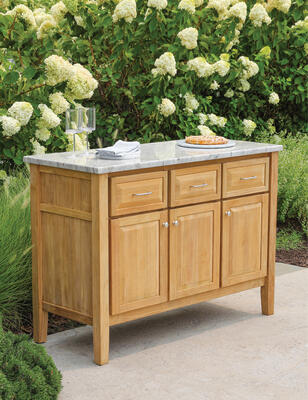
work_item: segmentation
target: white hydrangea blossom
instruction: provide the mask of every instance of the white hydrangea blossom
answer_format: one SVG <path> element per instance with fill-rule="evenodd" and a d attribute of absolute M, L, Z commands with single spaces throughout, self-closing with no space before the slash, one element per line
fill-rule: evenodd
<path fill-rule="evenodd" d="M 62 1 L 60 1 L 52 6 L 50 10 L 51 15 L 58 21 L 62 19 L 68 11 L 68 10 L 65 5 Z"/>
<path fill-rule="evenodd" d="M 2 122 L 2 126 L 3 130 L 2 135 L 6 137 L 10 137 L 14 135 L 21 130 L 21 123 L 16 119 L 12 117 L 6 116 L 1 116 L 0 119 L 1 124 Z"/>
<path fill-rule="evenodd" d="M 211 91 L 212 90 L 216 90 L 215 91 L 219 89 L 220 86 L 218 82 L 216 80 L 212 82 L 210 86 Z"/>
<path fill-rule="evenodd" d="M 208 116 L 207 115 L 203 113 L 200 113 L 198 114 L 199 120 L 200 125 L 204 125 L 207 120 L 208 120 Z"/>
<path fill-rule="evenodd" d="M 56 55 L 52 55 L 44 60 L 44 62 L 46 65 L 46 77 L 47 77 L 46 81 L 47 85 L 53 86 L 57 84 L 61 83 L 67 80 L 71 76 L 72 70 L 73 65 L 66 60 L 65 60 L 61 57 Z"/>
<path fill-rule="evenodd" d="M 8 115 L 14 118 L 20 122 L 21 126 L 23 126 L 27 125 L 31 117 L 33 112 L 33 108 L 31 104 L 28 102 L 15 102 L 8 110 Z"/>
<path fill-rule="evenodd" d="M 36 130 L 35 133 L 36 138 L 42 141 L 47 141 L 50 137 L 50 131 L 45 127 L 43 127 Z"/>
<path fill-rule="evenodd" d="M 279 96 L 276 92 L 272 92 L 271 94 L 270 92 L 269 99 L 270 100 L 268 100 L 270 104 L 276 105 L 278 104 L 280 100 Z"/>
<path fill-rule="evenodd" d="M 250 12 L 249 17 L 252 22 L 253 25 L 257 27 L 261 27 L 262 25 L 262 23 L 264 23 L 268 25 L 271 23 L 271 19 L 267 13 L 267 12 L 263 5 L 259 3 L 256 3 L 252 8 Z"/>
<path fill-rule="evenodd" d="M 9 11 L 4 15 L 11 15 L 11 16 L 23 19 L 30 28 L 35 28 L 36 26 L 36 21 L 32 11 L 28 7 L 23 4 L 20 4 L 16 6 L 11 10 Z"/>
<path fill-rule="evenodd" d="M 212 113 L 213 114 L 208 114 L 208 118 L 211 124 L 220 127 L 224 127 L 227 122 L 227 118 L 223 117 L 220 117 Z"/>
<path fill-rule="evenodd" d="M 32 138 L 30 141 L 32 143 L 33 149 L 33 154 L 44 154 L 46 152 L 46 148 L 43 146 L 41 146 L 39 142 Z"/>
<path fill-rule="evenodd" d="M 229 89 L 225 92 L 224 97 L 228 98 L 232 98 L 234 95 L 234 91 L 231 89 Z"/>
<path fill-rule="evenodd" d="M 44 38 L 47 35 L 48 31 L 49 31 L 57 26 L 57 24 L 56 20 L 52 17 L 47 19 L 40 25 L 40 26 L 37 31 L 37 37 L 39 40 Z"/>
<path fill-rule="evenodd" d="M 150 7 L 155 8 L 159 10 L 165 9 L 166 8 L 168 4 L 167 0 L 148 0 L 147 6 Z"/>
<path fill-rule="evenodd" d="M 284 13 L 288 13 L 289 10 L 291 6 L 291 0 L 268 0 L 266 7 L 267 11 L 269 12 L 273 10 L 274 8 Z"/>
<path fill-rule="evenodd" d="M 223 19 L 227 14 L 228 8 L 230 5 L 230 0 L 209 0 L 207 6 L 207 8 L 211 8 L 216 10 L 218 14 L 219 18 L 219 19 Z"/>
<path fill-rule="evenodd" d="M 188 69 L 191 70 L 195 71 L 198 77 L 207 77 L 212 75 L 215 71 L 213 65 L 208 63 L 204 57 L 197 57 L 187 62 Z"/>
<path fill-rule="evenodd" d="M 229 72 L 230 68 L 230 63 L 226 61 L 222 60 L 216 61 L 213 65 L 215 72 L 216 72 L 222 77 L 223 77 Z"/>
<path fill-rule="evenodd" d="M 259 72 L 259 68 L 257 64 L 249 59 L 248 57 L 242 56 L 237 59 L 241 62 L 244 67 L 244 72 L 243 70 L 242 75 L 243 79 L 249 79 L 253 76 L 257 74 Z"/>
<path fill-rule="evenodd" d="M 151 71 L 154 76 L 158 74 L 163 75 L 170 74 L 168 75 L 175 76 L 177 72 L 176 67 L 176 62 L 174 56 L 171 52 L 165 52 L 157 59 L 156 59 L 154 64 L 156 68 Z"/>
<path fill-rule="evenodd" d="M 49 96 L 49 101 L 51 105 L 51 108 L 56 115 L 61 114 L 67 110 L 70 106 L 69 102 L 66 100 L 61 92 L 57 92 L 52 94 Z"/>
<path fill-rule="evenodd" d="M 90 72 L 80 64 L 74 64 L 71 69 L 71 74 L 68 80 L 67 86 L 66 88 L 65 95 L 69 100 L 73 100 L 77 99 L 78 100 L 90 98 L 92 97 L 94 91 L 98 86 L 97 80 L 95 80 Z"/>
<path fill-rule="evenodd" d="M 204 0 L 194 0 L 195 6 L 196 7 L 200 7 L 202 4 L 203 6 Z"/>
<path fill-rule="evenodd" d="M 182 46 L 186 47 L 188 49 L 193 49 L 197 47 L 198 31 L 196 28 L 190 27 L 180 31 L 177 35 L 181 41 Z"/>
<path fill-rule="evenodd" d="M 244 126 L 244 134 L 247 136 L 251 136 L 252 132 L 254 131 L 256 127 L 256 123 L 251 120 L 247 119 L 244 119 L 242 122 L 242 123 Z"/>
<path fill-rule="evenodd" d="M 121 0 L 117 5 L 112 16 L 113 22 L 116 22 L 121 19 L 123 19 L 130 24 L 137 15 L 136 5 L 136 1 L 134 0 Z"/>
<path fill-rule="evenodd" d="M 170 100 L 166 98 L 163 98 L 161 104 L 159 104 L 157 108 L 158 108 L 159 112 L 165 117 L 167 117 L 171 115 L 175 112 L 176 108 L 173 102 Z"/>
<path fill-rule="evenodd" d="M 75 15 L 74 18 L 77 25 L 84 28 L 86 27 L 85 23 L 82 17 L 78 15 Z"/>
<path fill-rule="evenodd" d="M 196 98 L 195 98 L 193 94 L 189 93 L 187 93 L 184 95 L 185 103 L 186 101 L 186 106 L 185 110 L 190 113 L 191 113 L 199 107 L 199 103 Z"/>
<path fill-rule="evenodd" d="M 228 17 L 237 17 L 240 21 L 239 28 L 241 28 L 245 21 L 247 16 L 247 6 L 245 2 L 241 1 L 233 5 L 228 11 Z"/>
<path fill-rule="evenodd" d="M 308 16 L 306 16 L 304 20 L 300 20 L 295 23 L 291 28 L 291 29 L 295 29 L 302 28 L 307 31 L 308 31 Z"/>
<path fill-rule="evenodd" d="M 47 14 L 45 8 L 38 8 L 34 10 L 33 13 L 36 23 L 37 26 L 40 26 L 46 19 L 53 18 L 50 14 Z"/>
<path fill-rule="evenodd" d="M 200 132 L 201 135 L 204 136 L 216 136 L 216 134 L 208 127 L 204 125 L 199 125 L 198 128 Z"/>
<path fill-rule="evenodd" d="M 245 92 L 249 91 L 251 86 L 250 87 L 250 82 L 249 84 L 248 80 L 244 79 L 239 79 L 238 85 L 239 83 L 238 87 L 240 91 Z"/>
<path fill-rule="evenodd" d="M 39 104 L 39 106 L 38 107 L 42 114 L 38 124 L 40 128 L 44 127 L 49 129 L 57 127 L 61 122 L 60 118 L 46 105 L 44 104 Z"/>
<path fill-rule="evenodd" d="M 184 10 L 191 14 L 194 14 L 195 12 L 195 1 L 193 0 L 181 0 L 178 6 L 179 9 Z"/>

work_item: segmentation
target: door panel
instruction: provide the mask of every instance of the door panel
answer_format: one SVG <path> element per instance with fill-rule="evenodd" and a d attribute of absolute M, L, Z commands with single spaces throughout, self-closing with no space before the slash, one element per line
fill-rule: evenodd
<path fill-rule="evenodd" d="M 223 221 L 222 264 L 222 286 L 227 286 L 253 279 L 266 276 L 267 270 L 268 217 L 268 194 L 264 194 L 223 201 Z"/>
<path fill-rule="evenodd" d="M 176 209 L 170 211 L 170 300 L 196 294 L 215 289 L 219 287 L 220 232 L 220 203 L 209 203 L 188 207 L 183 207 Z"/>
<path fill-rule="evenodd" d="M 112 314 L 116 314 L 160 303 L 167 300 L 167 283 L 168 273 L 167 269 L 168 257 L 168 229 L 161 224 L 168 220 L 168 211 L 162 211 L 143 214 L 134 216 L 124 217 L 111 221 L 111 270 L 112 282 L 111 286 L 112 296 Z"/>

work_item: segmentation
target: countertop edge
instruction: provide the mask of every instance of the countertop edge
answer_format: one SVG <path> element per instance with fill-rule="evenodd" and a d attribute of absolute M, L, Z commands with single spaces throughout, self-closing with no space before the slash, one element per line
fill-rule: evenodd
<path fill-rule="evenodd" d="M 23 159 L 24 162 L 30 164 L 46 166 L 63 169 L 96 174 L 105 174 L 125 171 L 151 168 L 160 167 L 198 162 L 216 160 L 214 159 L 232 158 L 267 153 L 279 152 L 283 150 L 283 145 L 268 144 L 264 144 L 264 147 L 259 147 L 255 149 L 250 149 L 246 151 L 242 149 L 232 150 L 231 148 L 229 152 L 219 154 L 215 153 L 212 156 L 208 154 L 204 155 L 202 154 L 194 156 L 194 160 L 192 162 L 191 156 L 184 157 L 180 159 L 177 158 L 165 160 L 156 160 L 135 162 L 133 165 L 129 164 L 98 167 L 94 167 L 70 164 L 67 161 L 64 163 L 57 161 L 45 160 L 34 155 L 24 156 Z"/>

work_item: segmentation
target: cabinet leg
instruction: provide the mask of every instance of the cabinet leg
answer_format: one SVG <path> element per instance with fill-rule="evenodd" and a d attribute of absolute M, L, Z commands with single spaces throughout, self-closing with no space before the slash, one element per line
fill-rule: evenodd
<path fill-rule="evenodd" d="M 41 309 L 35 308 L 37 309 L 33 309 L 33 340 L 37 343 L 44 343 L 47 341 L 48 321 L 48 312 L 44 311 Z"/>
<path fill-rule="evenodd" d="M 99 365 L 107 364 L 109 357 L 109 239 L 108 202 L 108 177 L 105 175 L 97 175 L 93 174 L 91 178 L 92 206 L 92 282 L 93 316 L 93 334 L 94 362 Z"/>
<path fill-rule="evenodd" d="M 261 287 L 261 301 L 262 313 L 265 315 L 270 315 L 274 314 L 274 280 L 272 280 L 266 279 L 265 285 Z"/>

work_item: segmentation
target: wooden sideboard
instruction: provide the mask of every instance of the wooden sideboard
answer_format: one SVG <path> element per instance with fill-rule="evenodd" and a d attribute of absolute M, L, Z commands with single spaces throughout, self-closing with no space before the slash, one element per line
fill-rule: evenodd
<path fill-rule="evenodd" d="M 31 164 L 31 193 L 33 252 L 33 292 L 34 340 L 39 343 L 47 341 L 48 311 L 93 326 L 94 361 L 100 365 L 108 362 L 109 346 L 109 326 L 121 323 L 256 287 L 261 287 L 262 312 L 267 315 L 274 313 L 274 285 L 278 151 L 269 153 L 103 174 L 88 173 L 53 167 Z"/>

